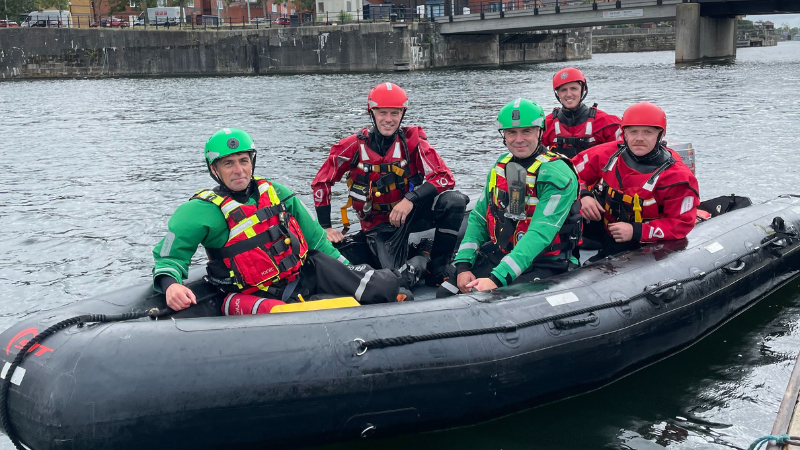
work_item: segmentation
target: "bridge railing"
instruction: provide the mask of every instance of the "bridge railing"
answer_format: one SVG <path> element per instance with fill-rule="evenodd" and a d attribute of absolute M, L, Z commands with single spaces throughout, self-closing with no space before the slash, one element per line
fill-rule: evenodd
<path fill-rule="evenodd" d="M 552 11 L 558 14 L 563 6 L 591 5 L 593 10 L 597 10 L 599 4 L 608 3 L 615 4 L 616 9 L 622 8 L 622 0 L 498 0 L 494 1 L 490 0 L 450 0 L 452 14 L 449 17 L 468 15 L 480 15 L 480 18 L 484 18 L 485 14 L 492 13 L 499 13 L 501 19 L 506 12 L 522 10 L 533 10 L 534 15 L 538 15 L 539 11 Z M 661 5 L 663 0 L 653 0 L 654 4 Z M 447 6 L 448 0 L 445 0 L 445 4 L 444 11 L 447 11 Z M 449 16 L 442 12 L 437 16 Z"/>

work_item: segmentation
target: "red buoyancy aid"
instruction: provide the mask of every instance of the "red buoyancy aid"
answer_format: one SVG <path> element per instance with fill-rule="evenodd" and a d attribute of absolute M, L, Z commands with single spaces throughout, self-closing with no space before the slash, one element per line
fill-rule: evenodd
<path fill-rule="evenodd" d="M 488 191 L 491 198 L 487 201 L 487 212 L 486 216 L 488 229 L 491 240 L 505 253 L 510 253 L 527 231 L 539 201 L 536 188 L 536 180 L 542 163 L 559 160 L 564 161 L 574 172 L 574 167 L 569 159 L 559 154 L 548 151 L 537 157 L 527 169 L 525 219 L 518 221 L 513 220 L 504 216 L 504 212 L 509 202 L 509 191 L 508 184 L 505 174 L 505 167 L 513 159 L 510 153 L 496 164 L 490 176 L 489 187 Z M 566 220 L 550 245 L 541 252 L 539 257 L 551 257 L 570 252 L 579 244 L 582 228 L 582 218 L 580 214 L 580 203 L 576 194 L 575 201 Z"/>
<path fill-rule="evenodd" d="M 351 167 L 347 181 L 349 192 L 348 204 L 342 209 L 343 213 L 347 207 L 352 206 L 361 219 L 372 213 L 389 213 L 393 207 L 403 199 L 409 188 L 409 183 L 421 184 L 423 180 L 422 174 L 410 163 L 409 148 L 415 148 L 418 144 L 418 138 L 415 133 L 413 142 L 407 142 L 404 130 L 399 128 L 394 142 L 383 157 L 369 147 L 368 129 L 361 130 L 357 135 L 357 142 L 358 148 L 350 163 Z M 343 220 L 347 216 L 343 214 Z"/>
<path fill-rule="evenodd" d="M 206 248 L 209 257 L 208 270 L 208 280 L 224 291 L 261 295 L 280 298 L 283 286 L 297 278 L 308 251 L 308 246 L 298 222 L 288 211 L 270 182 L 263 178 L 255 177 L 259 193 L 257 205 L 241 204 L 230 197 L 207 190 L 201 190 L 191 198 L 211 202 L 219 207 L 229 227 L 229 237 L 224 247 L 217 249 Z"/>
<path fill-rule="evenodd" d="M 544 144 L 550 146 L 550 150 L 563 154 L 569 158 L 572 158 L 584 150 L 609 140 L 603 137 L 603 130 L 610 126 L 615 127 L 613 136 L 608 136 L 615 141 L 621 139 L 621 128 L 619 128 L 619 119 L 615 117 L 597 109 L 597 102 L 589 110 L 588 119 L 583 123 L 573 126 L 567 126 L 558 120 L 559 108 L 555 108 L 552 113 L 546 117 L 546 130 L 542 139 Z"/>
<path fill-rule="evenodd" d="M 626 166 L 621 170 L 622 153 L 627 147 L 621 144 L 611 156 L 602 170 L 602 179 L 593 189 L 603 205 L 605 211 L 604 220 L 605 225 L 615 222 L 638 223 L 645 223 L 652 220 L 666 217 L 663 204 L 657 197 L 658 186 L 667 186 L 683 182 L 689 177 L 688 168 L 681 170 L 682 165 L 677 165 L 676 154 L 670 149 L 666 149 L 673 155 L 652 173 L 640 173 Z M 692 209 L 698 201 L 695 195 L 684 198 L 680 211 L 671 212 L 681 214 Z M 656 235 L 648 238 L 663 238 L 663 232 L 660 228 L 653 231 Z M 620 186 L 621 180 L 625 180 L 625 186 Z"/>

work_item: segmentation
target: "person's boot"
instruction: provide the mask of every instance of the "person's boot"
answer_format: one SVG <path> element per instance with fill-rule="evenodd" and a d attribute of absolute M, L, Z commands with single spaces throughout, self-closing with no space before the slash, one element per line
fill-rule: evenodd
<path fill-rule="evenodd" d="M 449 281 L 451 285 L 455 285 L 456 274 L 455 267 L 451 264 L 445 264 L 425 271 L 425 285 L 432 287 L 440 287 L 444 282 Z M 429 263 L 429 267 L 433 264 Z"/>

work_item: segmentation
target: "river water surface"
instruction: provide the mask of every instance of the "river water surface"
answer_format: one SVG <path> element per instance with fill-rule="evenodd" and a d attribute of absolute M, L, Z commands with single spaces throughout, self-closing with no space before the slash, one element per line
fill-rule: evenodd
<path fill-rule="evenodd" d="M 390 79 L 408 90 L 411 106 L 405 122 L 424 126 L 431 142 L 455 173 L 459 189 L 470 192 L 480 189 L 487 169 L 504 147 L 495 127 L 496 113 L 505 102 L 523 95 L 550 109 L 555 106 L 550 77 L 565 64 L 555 63 L 500 69 L 391 74 L 266 76 L 259 77 L 26 81 L 0 83 L 0 229 L 3 235 L 0 251 L 0 329 L 6 329 L 26 315 L 149 279 L 152 247 L 165 233 L 167 219 L 175 208 L 200 188 L 213 186 L 202 162 L 203 143 L 220 127 L 239 127 L 251 132 L 259 149 L 256 172 L 289 185 L 311 206 L 310 182 L 332 143 L 369 123 L 364 113 L 369 88 Z M 500 449 L 504 450 L 576 448 L 685 449 L 746 448 L 754 439 L 769 432 L 800 345 L 800 283 L 793 282 L 690 349 L 595 392 L 472 427 L 324 447 L 331 449 Z M 571 64 L 582 69 L 589 79 L 589 102 L 598 102 L 601 109 L 619 115 L 629 104 L 647 100 L 660 105 L 668 115 L 667 139 L 692 143 L 697 150 L 697 173 L 703 199 L 735 192 L 760 202 L 784 193 L 799 193 L 800 145 L 800 42 L 785 42 L 775 47 L 739 49 L 735 63 L 675 66 L 673 52 L 605 54 Z M 335 205 L 345 202 L 341 186 Z M 4 437 L 0 447 L 11 447 Z"/>

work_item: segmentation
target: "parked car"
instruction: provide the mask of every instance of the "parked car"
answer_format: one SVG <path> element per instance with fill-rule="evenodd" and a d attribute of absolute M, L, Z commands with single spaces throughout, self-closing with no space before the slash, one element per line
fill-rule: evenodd
<path fill-rule="evenodd" d="M 43 11 L 34 11 L 20 15 L 21 20 L 20 25 L 22 27 L 68 27 L 70 28 L 74 26 L 70 12 L 66 10 L 45 10 Z"/>
<path fill-rule="evenodd" d="M 266 23 L 269 21 L 265 18 L 261 17 L 255 17 L 250 19 L 250 23 L 253 24 L 259 24 Z"/>
<path fill-rule="evenodd" d="M 8 28 L 19 27 L 19 25 L 14 21 L 4 20 L 0 20 L 0 28 Z"/>
<path fill-rule="evenodd" d="M 290 21 L 289 18 L 284 17 L 280 17 L 276 19 L 275 19 L 273 23 L 277 25 L 281 25 L 286 26 L 290 25 Z"/>
<path fill-rule="evenodd" d="M 123 19 L 115 17 L 105 17 L 101 18 L 100 22 L 93 22 L 89 27 L 106 27 L 121 28 L 125 28 L 129 26 L 129 22 Z"/>

